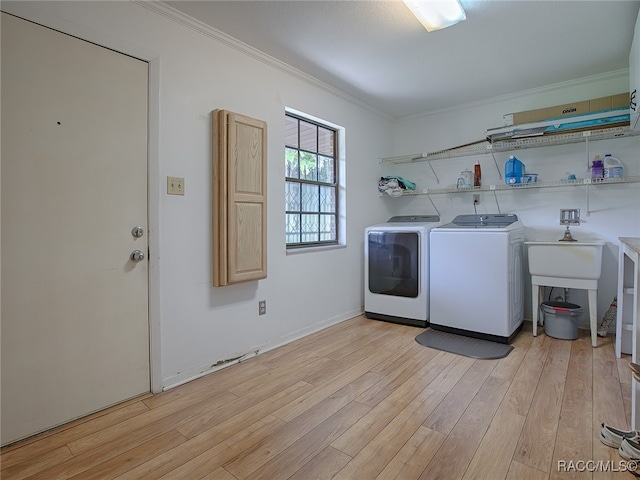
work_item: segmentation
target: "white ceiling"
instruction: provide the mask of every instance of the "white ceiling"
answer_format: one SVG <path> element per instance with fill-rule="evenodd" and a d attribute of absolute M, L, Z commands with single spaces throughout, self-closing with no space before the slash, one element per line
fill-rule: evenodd
<path fill-rule="evenodd" d="M 199 1 L 181 0 L 163 2 L 174 8 L 342 91 L 393 117 L 404 117 L 572 80 L 628 68 L 628 56 L 640 1 L 578 1 L 460 0 L 467 15 L 466 22 L 429 34 L 400 0 L 254 1 Z"/>

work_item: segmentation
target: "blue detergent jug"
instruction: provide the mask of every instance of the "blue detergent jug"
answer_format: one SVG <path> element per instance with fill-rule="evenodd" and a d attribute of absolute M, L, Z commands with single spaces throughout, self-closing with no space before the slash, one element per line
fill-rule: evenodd
<path fill-rule="evenodd" d="M 505 164 L 505 176 L 504 174 L 505 183 L 509 185 L 520 184 L 524 181 L 523 180 L 525 169 L 524 164 L 519 160 L 515 156 L 511 155 L 508 160 Z"/>

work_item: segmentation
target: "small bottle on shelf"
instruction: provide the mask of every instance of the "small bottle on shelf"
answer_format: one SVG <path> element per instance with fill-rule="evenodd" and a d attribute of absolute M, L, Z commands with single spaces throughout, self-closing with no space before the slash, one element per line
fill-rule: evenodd
<path fill-rule="evenodd" d="M 600 158 L 600 155 L 596 154 L 593 161 L 592 160 L 591 174 L 591 178 L 594 179 L 598 179 L 603 178 L 604 170 L 603 162 Z"/>
<path fill-rule="evenodd" d="M 480 187 L 481 185 L 481 166 L 478 160 L 475 164 L 474 167 L 474 187 Z"/>

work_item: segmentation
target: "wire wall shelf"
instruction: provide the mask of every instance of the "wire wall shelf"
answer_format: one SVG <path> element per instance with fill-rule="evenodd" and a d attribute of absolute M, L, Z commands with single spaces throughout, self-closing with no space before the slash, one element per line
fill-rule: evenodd
<path fill-rule="evenodd" d="M 610 139 L 640 135 L 640 131 L 632 130 L 628 125 L 602 129 L 572 132 L 559 134 L 549 134 L 539 136 L 497 141 L 491 143 L 486 140 L 462 146 L 428 153 L 420 153 L 381 158 L 379 162 L 397 164 L 426 162 L 437 160 L 506 152 L 517 150 L 569 144 Z"/>
<path fill-rule="evenodd" d="M 563 181 L 539 182 L 508 185 L 506 184 L 494 184 L 480 187 L 464 188 L 456 188 L 455 186 L 440 188 L 427 188 L 420 190 L 403 190 L 401 196 L 464 193 L 498 192 L 501 191 L 517 191 L 530 189 L 592 186 L 599 187 L 605 185 L 635 183 L 640 183 L 640 176 L 626 176 L 628 177 L 611 178 L 593 179 L 589 178 Z"/>

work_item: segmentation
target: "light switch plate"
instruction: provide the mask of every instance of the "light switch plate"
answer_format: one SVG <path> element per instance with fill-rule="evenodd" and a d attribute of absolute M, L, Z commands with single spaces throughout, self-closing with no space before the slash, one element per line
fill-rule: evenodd
<path fill-rule="evenodd" d="M 174 195 L 184 195 L 184 182 L 185 182 L 183 177 L 175 177 L 167 176 L 167 194 Z"/>

